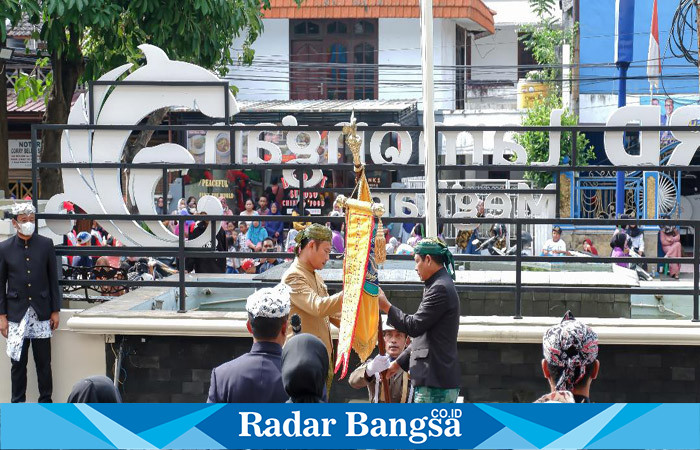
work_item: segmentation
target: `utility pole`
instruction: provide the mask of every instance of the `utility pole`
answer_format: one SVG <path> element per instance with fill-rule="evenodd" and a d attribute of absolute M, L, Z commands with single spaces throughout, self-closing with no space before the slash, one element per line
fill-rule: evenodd
<path fill-rule="evenodd" d="M 696 26 L 699 28 L 695 28 L 698 30 L 697 36 L 698 44 L 698 65 L 699 89 L 700 87 L 700 0 L 696 0 Z"/>
<path fill-rule="evenodd" d="M 421 12 L 420 20 L 421 30 L 421 49 L 422 57 L 421 61 L 423 106 L 423 127 L 425 147 L 425 215 L 426 233 L 423 237 L 434 237 L 438 236 L 437 215 L 437 172 L 436 168 L 437 158 L 435 132 L 434 99 L 433 66 L 433 0 L 420 0 Z"/>
<path fill-rule="evenodd" d="M 572 44 L 573 48 L 571 62 L 572 64 L 570 73 L 572 81 L 571 86 L 571 97 L 570 108 L 572 112 L 578 116 L 579 114 L 579 77 L 580 73 L 579 69 L 580 61 L 580 57 L 579 53 L 580 49 L 580 33 L 578 28 L 579 18 L 579 0 L 573 0 L 572 10 L 573 22 L 572 24 L 573 36 Z"/>
<path fill-rule="evenodd" d="M 564 30 L 570 30 L 572 34 L 572 40 L 570 45 L 564 45 L 562 58 L 565 68 L 562 72 L 563 74 L 563 92 L 564 96 L 563 101 L 566 108 L 578 116 L 579 96 L 579 89 L 578 82 L 579 72 L 578 68 L 579 58 L 579 51 L 577 27 L 578 17 L 578 0 L 563 0 L 561 4 L 562 6 L 562 20 Z"/>

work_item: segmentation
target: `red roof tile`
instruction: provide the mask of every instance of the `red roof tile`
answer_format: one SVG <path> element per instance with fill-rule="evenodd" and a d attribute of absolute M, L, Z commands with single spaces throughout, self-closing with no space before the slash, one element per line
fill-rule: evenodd
<path fill-rule="evenodd" d="M 264 11 L 264 17 L 269 18 L 308 19 L 337 18 L 420 18 L 419 0 L 367 0 L 362 4 L 356 0 L 306 0 L 298 8 L 294 0 L 270 0 L 271 9 Z M 493 13 L 481 0 L 434 0 L 433 7 L 434 18 L 470 19 L 490 33 L 495 33 Z"/>

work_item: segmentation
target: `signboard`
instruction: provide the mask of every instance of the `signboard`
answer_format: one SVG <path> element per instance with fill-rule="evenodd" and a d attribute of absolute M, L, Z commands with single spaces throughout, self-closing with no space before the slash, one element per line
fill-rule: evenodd
<path fill-rule="evenodd" d="M 10 169 L 31 169 L 32 157 L 32 143 L 31 139 L 10 139 L 8 142 L 9 166 Z M 41 147 L 41 142 L 39 139 L 37 142 L 37 149 L 40 153 Z"/>

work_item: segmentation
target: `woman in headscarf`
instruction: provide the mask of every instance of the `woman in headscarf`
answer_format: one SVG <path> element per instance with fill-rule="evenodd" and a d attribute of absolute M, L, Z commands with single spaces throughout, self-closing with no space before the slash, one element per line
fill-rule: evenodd
<path fill-rule="evenodd" d="M 282 352 L 282 379 L 285 390 L 290 397 L 287 403 L 323 403 L 324 390 L 329 370 L 329 357 L 324 343 L 317 337 L 311 334 L 305 333 L 291 337 L 286 343 Z"/>
<path fill-rule="evenodd" d="M 277 244 L 281 244 L 283 235 L 284 223 L 283 221 L 275 220 L 269 220 L 265 222 L 265 228 L 267 232 L 268 237 L 272 238 Z M 273 201 L 270 206 L 270 215 L 280 215 L 279 204 Z"/>
<path fill-rule="evenodd" d="M 264 239 L 268 237 L 266 229 L 262 226 L 260 220 L 254 220 L 251 227 L 247 230 L 247 240 L 246 244 L 251 251 L 258 252 L 262 251 L 262 243 Z"/>
<path fill-rule="evenodd" d="M 587 238 L 584 240 L 583 247 L 583 251 L 592 255 L 598 256 L 598 252 L 596 248 L 593 244 L 591 239 Z"/>
<path fill-rule="evenodd" d="M 611 240 L 610 245 L 612 249 L 611 257 L 615 258 L 626 257 L 628 250 L 626 246 L 627 242 L 627 235 L 623 232 L 619 232 L 614 234 Z M 628 268 L 630 263 L 615 263 L 622 267 Z"/>
<path fill-rule="evenodd" d="M 598 353 L 598 336 L 589 326 L 575 319 L 571 312 L 567 311 L 561 322 L 547 330 L 543 337 L 543 352 L 542 369 L 545 377 L 549 383 L 551 392 L 537 402 L 560 401 L 553 398 L 559 393 L 561 397 L 569 397 L 568 393 L 572 393 L 575 403 L 590 403 L 590 382 L 597 377 L 600 365 L 597 359 Z"/>
<path fill-rule="evenodd" d="M 74 385 L 72 390 L 67 399 L 67 403 L 121 403 L 122 399 L 117 389 L 109 378 L 105 376 L 100 375 L 85 378 L 79 381 Z"/>

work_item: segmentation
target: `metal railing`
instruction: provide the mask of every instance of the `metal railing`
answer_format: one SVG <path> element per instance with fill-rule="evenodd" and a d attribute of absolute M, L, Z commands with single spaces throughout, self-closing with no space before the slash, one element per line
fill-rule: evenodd
<path fill-rule="evenodd" d="M 576 134 L 589 131 L 679 131 L 698 130 L 694 127 L 634 127 L 558 126 L 554 127 L 436 126 L 436 141 L 443 131 L 486 132 L 507 131 L 572 132 L 570 164 L 557 166 L 527 165 L 486 165 L 466 163 L 456 166 L 437 163 L 438 177 L 441 171 L 450 170 L 539 171 L 552 173 L 555 184 L 555 189 L 500 189 L 498 193 L 515 194 L 555 195 L 555 217 L 543 218 L 525 217 L 521 218 L 505 217 L 466 218 L 440 217 L 437 224 L 467 223 L 471 224 L 500 222 L 515 227 L 516 254 L 511 256 L 455 255 L 455 261 L 513 261 L 515 265 L 515 283 L 511 285 L 458 284 L 458 290 L 488 290 L 513 292 L 515 296 L 514 318 L 522 318 L 522 294 L 526 292 L 628 293 L 645 294 L 670 293 L 693 296 L 693 321 L 700 321 L 700 273 L 700 241 L 695 238 L 693 256 L 677 258 L 646 257 L 638 258 L 525 256 L 521 255 L 523 227 L 550 224 L 579 226 L 588 225 L 611 226 L 629 224 L 648 226 L 686 226 L 696 230 L 700 225 L 700 220 L 636 219 L 579 219 L 560 216 L 561 190 L 559 175 L 565 172 L 608 170 L 641 170 L 636 166 L 578 166 L 577 161 Z M 191 164 L 102 162 L 58 163 L 37 161 L 37 132 L 49 130 L 131 130 L 164 130 L 169 131 L 204 130 L 218 130 L 231 133 L 253 131 L 300 131 L 305 132 L 339 130 L 343 127 L 284 126 L 266 127 L 243 125 L 79 125 L 54 125 L 40 124 L 32 126 L 33 200 L 37 204 L 37 178 L 39 169 L 105 168 L 126 169 L 162 169 L 164 174 L 164 193 L 168 170 L 193 169 L 253 170 L 294 169 L 299 182 L 299 210 L 304 211 L 304 192 L 327 192 L 335 194 L 352 192 L 353 186 L 327 188 L 305 187 L 303 172 L 310 170 L 352 171 L 353 163 L 323 164 Z M 679 263 L 693 265 L 693 286 L 687 289 L 661 288 L 614 288 L 601 286 L 575 287 L 540 285 L 524 285 L 522 281 L 522 266 L 529 262 Z M 167 256 L 176 258 L 179 269 L 178 281 L 78 280 L 60 280 L 61 284 L 100 286 L 154 286 L 175 287 L 179 289 L 179 311 L 186 311 L 186 287 L 232 287 L 232 282 L 187 280 L 183 269 L 188 258 L 250 257 L 255 258 L 290 258 L 290 253 L 248 252 L 218 252 L 207 249 L 186 247 L 184 226 L 179 226 L 177 247 L 99 247 L 100 255 L 137 256 Z M 38 213 L 37 219 L 87 219 L 109 221 L 129 221 L 170 220 L 182 225 L 194 217 L 188 216 L 141 214 L 84 214 L 68 217 L 63 214 Z M 343 217 L 278 215 L 264 217 L 264 221 L 307 222 L 327 223 L 344 221 Z M 379 164 L 367 163 L 366 170 L 398 170 L 404 175 L 411 173 L 423 174 L 424 166 L 417 164 Z M 251 220 L 250 216 L 208 215 L 196 219 L 211 222 L 211 247 L 215 248 L 217 222 Z M 367 133 L 393 131 L 420 132 L 421 126 L 369 126 L 357 128 Z M 58 246 L 57 255 L 95 254 L 95 249 Z M 383 223 L 424 223 L 424 217 L 406 217 L 384 216 Z M 467 187 L 458 189 L 438 188 L 438 194 L 484 193 L 480 188 Z M 420 193 L 422 189 L 378 188 L 373 193 L 403 194 Z M 382 284 L 386 290 L 423 289 L 421 284 Z M 256 287 L 271 283 L 236 280 L 236 287 Z M 700 166 L 673 166 L 674 170 L 699 172 Z M 645 171 L 667 171 L 670 166 L 644 166 Z M 388 255 L 389 260 L 411 259 L 401 255 Z M 231 138 L 231 155 L 240 150 L 235 148 L 236 139 Z M 342 259 L 343 254 L 333 254 L 331 258 Z"/>

